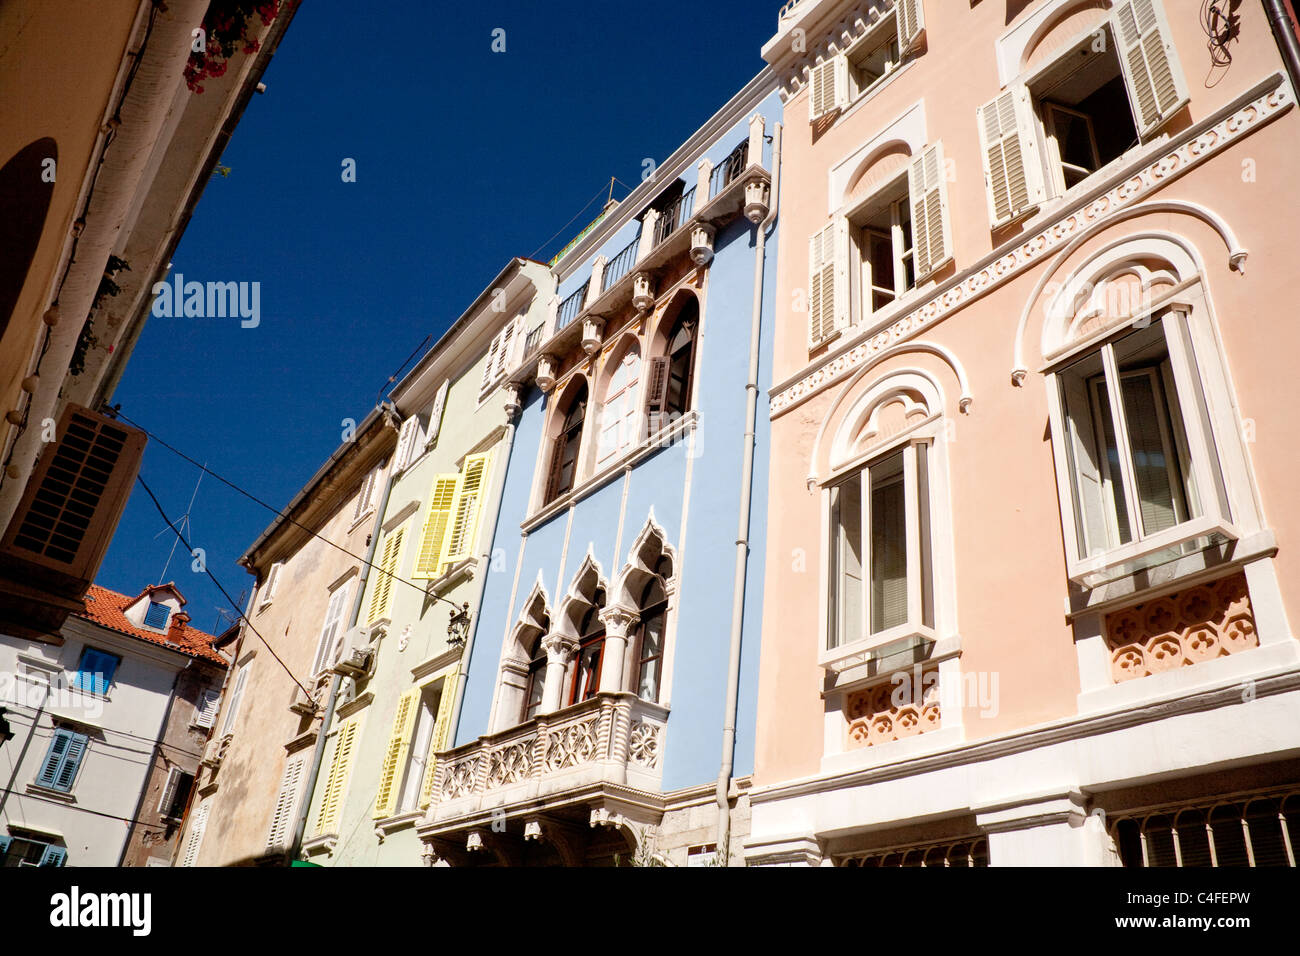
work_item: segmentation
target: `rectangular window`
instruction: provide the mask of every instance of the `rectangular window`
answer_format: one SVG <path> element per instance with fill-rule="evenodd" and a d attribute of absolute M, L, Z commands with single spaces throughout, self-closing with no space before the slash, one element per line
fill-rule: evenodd
<path fill-rule="evenodd" d="M 1173 311 L 1146 327 L 1121 335 L 1055 373 L 1057 432 L 1061 437 L 1069 499 L 1062 512 L 1073 515 L 1072 578 L 1086 586 L 1095 586 L 1128 573 L 1176 559 L 1231 534 L 1212 439 L 1205 429 L 1208 418 L 1181 316 Z"/>
<path fill-rule="evenodd" d="M 173 766 L 169 771 L 158 805 L 158 813 L 165 818 L 178 820 L 183 816 L 195 778 L 193 774 Z"/>
<path fill-rule="evenodd" d="M 434 734 L 445 680 L 425 688 L 421 691 L 418 711 L 412 737 L 412 741 L 397 808 L 400 812 L 418 808 L 423 783 L 427 771 L 434 759 Z"/>
<path fill-rule="evenodd" d="M 316 827 L 317 834 L 334 833 L 337 829 L 345 790 L 356 745 L 359 720 L 354 718 L 342 724 L 335 736 L 335 746 L 319 808 Z"/>
<path fill-rule="evenodd" d="M 859 211 L 850 220 L 860 268 L 855 297 L 859 315 L 863 320 L 898 299 L 916 286 L 916 277 L 912 221 L 906 183 L 899 182 L 888 188 L 865 209 Z"/>
<path fill-rule="evenodd" d="M 36 781 L 37 785 L 66 793 L 71 792 L 88 745 L 88 735 L 56 726 Z"/>
<path fill-rule="evenodd" d="M 83 650 L 73 684 L 75 688 L 101 695 L 107 694 L 118 666 L 121 662 L 121 657 L 88 647 Z"/>
<path fill-rule="evenodd" d="M 220 705 L 220 690 L 216 688 L 206 688 L 201 693 L 195 708 L 194 725 L 200 727 L 208 729 L 213 728 Z"/>
<path fill-rule="evenodd" d="M 374 579 L 369 610 L 369 624 L 386 617 L 390 613 L 391 599 L 400 559 L 404 534 L 404 527 L 399 527 L 385 538 L 380 565 L 374 569 Z"/>
<path fill-rule="evenodd" d="M 885 16 L 869 34 L 847 53 L 850 103 L 870 91 L 900 64 L 897 18 Z"/>
<path fill-rule="evenodd" d="M 932 637 L 933 616 L 928 467 L 929 441 L 917 439 L 828 488 L 830 513 L 828 652 L 851 646 L 856 651 L 867 651 L 919 636 Z"/>
<path fill-rule="evenodd" d="M 0 836 L 0 868 L 37 867 L 61 867 L 65 865 L 67 854 L 66 848 L 31 839 L 9 836 Z"/>
<path fill-rule="evenodd" d="M 268 572 L 262 588 L 259 600 L 259 611 L 270 604 L 274 598 L 283 564 L 282 562 L 274 562 Z"/>
<path fill-rule="evenodd" d="M 288 846 L 288 842 L 294 835 L 291 827 L 295 825 L 299 790 L 305 764 L 305 755 L 289 759 L 285 766 L 267 838 L 266 849 L 270 851 Z"/>

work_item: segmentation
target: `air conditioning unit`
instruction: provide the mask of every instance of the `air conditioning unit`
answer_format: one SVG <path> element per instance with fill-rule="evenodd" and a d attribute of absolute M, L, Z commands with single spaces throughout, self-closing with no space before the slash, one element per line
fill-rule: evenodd
<path fill-rule="evenodd" d="M 351 629 L 345 637 L 342 651 L 337 662 L 334 664 L 333 671 L 345 677 L 362 678 L 368 676 L 373 658 L 373 648 L 370 642 L 368 629 L 358 626 Z"/>
<path fill-rule="evenodd" d="M 233 735 L 226 734 L 210 741 L 206 749 L 201 763 L 214 771 L 219 768 L 229 747 Z"/>

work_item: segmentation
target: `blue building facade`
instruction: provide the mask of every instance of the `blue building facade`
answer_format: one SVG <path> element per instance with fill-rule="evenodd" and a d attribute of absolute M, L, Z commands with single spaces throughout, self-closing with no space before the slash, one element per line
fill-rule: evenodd
<path fill-rule="evenodd" d="M 451 749 L 440 754 L 434 801 L 419 831 L 430 853 L 453 864 L 594 863 L 633 860 L 693 864 L 714 860 L 717 843 L 738 848 L 746 827 L 745 777 L 752 771 L 767 504 L 768 414 L 776 239 L 774 168 L 779 161 L 781 104 L 772 73 L 757 76 L 621 203 L 609 205 L 600 219 L 551 264 L 559 284 L 548 316 L 513 344 L 509 380 L 518 408 L 481 606 L 464 659 L 464 690 Z"/>

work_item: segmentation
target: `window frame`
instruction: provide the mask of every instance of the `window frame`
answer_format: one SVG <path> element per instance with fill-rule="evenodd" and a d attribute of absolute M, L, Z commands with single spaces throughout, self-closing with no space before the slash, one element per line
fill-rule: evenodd
<path fill-rule="evenodd" d="M 562 413 L 557 406 L 555 414 L 562 415 L 558 429 L 550 441 L 552 446 L 543 480 L 542 507 L 546 507 L 568 495 L 580 484 L 586 432 L 591 415 L 591 384 L 584 378 L 582 384 L 570 395 Z M 556 458 L 567 454 L 572 443 L 572 466 L 567 486 L 560 477 L 564 464 L 564 458 Z M 581 418 L 575 422 L 569 422 L 578 405 L 582 405 Z"/>
<path fill-rule="evenodd" d="M 1198 493 L 1200 514 L 1152 534 L 1137 534 L 1141 522 L 1134 510 L 1137 492 L 1129 466 L 1123 465 L 1131 540 L 1103 549 L 1086 548 L 1084 507 L 1079 491 L 1079 474 L 1071 445 L 1076 428 L 1065 397 L 1065 377 L 1073 366 L 1100 351 L 1107 374 L 1117 376 L 1108 388 L 1113 421 L 1123 422 L 1116 411 L 1119 370 L 1113 355 L 1116 344 L 1135 332 L 1133 327 L 1147 318 L 1141 315 L 1110 329 L 1104 336 L 1085 341 L 1056 358 L 1045 372 L 1054 458 L 1069 580 L 1086 590 L 1101 587 L 1132 574 L 1170 563 L 1199 550 L 1197 543 L 1205 540 L 1208 545 L 1238 540 L 1243 536 L 1234 515 L 1237 504 L 1229 493 L 1224 452 L 1202 367 L 1204 359 L 1193 345 L 1193 332 L 1189 324 L 1192 307 L 1184 302 L 1163 303 L 1148 315 L 1160 324 L 1191 464 L 1191 478 Z M 1115 434 L 1122 464 L 1128 459 L 1127 436 Z"/>
<path fill-rule="evenodd" d="M 39 765 L 34 785 L 43 789 L 68 794 L 73 792 L 89 751 L 89 735 L 69 728 L 55 725 L 53 730 L 47 750 Z M 70 762 L 72 766 L 66 785 L 59 782 Z M 56 752 L 56 746 L 59 740 L 65 741 L 63 748 Z"/>

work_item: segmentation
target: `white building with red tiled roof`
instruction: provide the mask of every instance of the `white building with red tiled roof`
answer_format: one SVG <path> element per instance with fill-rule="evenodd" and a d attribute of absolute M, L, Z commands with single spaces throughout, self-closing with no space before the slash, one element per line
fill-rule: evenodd
<path fill-rule="evenodd" d="M 46 865 L 93 866 L 170 865 L 219 701 L 228 662 L 219 649 L 219 638 L 190 626 L 183 595 L 173 583 L 149 586 L 133 597 L 94 584 L 64 624 L 57 644 L 0 634 L 0 701 L 12 738 L 0 748 L 0 858 L 1 866 Z"/>

